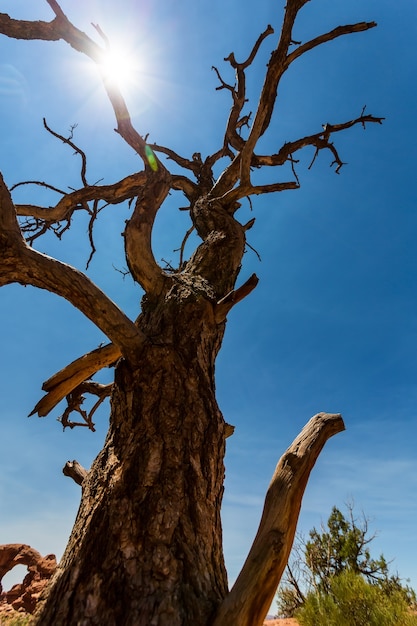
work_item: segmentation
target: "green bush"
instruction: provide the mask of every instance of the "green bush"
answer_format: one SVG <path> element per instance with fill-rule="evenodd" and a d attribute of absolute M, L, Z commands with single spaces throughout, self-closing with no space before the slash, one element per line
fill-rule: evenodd
<path fill-rule="evenodd" d="M 0 626 L 29 626 L 29 621 L 31 616 L 26 614 L 18 615 L 14 614 L 9 616 L 0 616 Z"/>
<path fill-rule="evenodd" d="M 296 613 L 296 618 L 302 626 L 417 626 L 417 617 L 411 614 L 402 592 L 396 591 L 388 595 L 379 586 L 368 583 L 362 576 L 351 571 L 347 570 L 330 579 L 329 593 L 308 593 L 305 603 Z"/>

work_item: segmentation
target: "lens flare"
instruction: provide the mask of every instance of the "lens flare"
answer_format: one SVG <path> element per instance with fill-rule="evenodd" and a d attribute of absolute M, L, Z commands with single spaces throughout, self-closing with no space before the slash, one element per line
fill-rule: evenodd
<path fill-rule="evenodd" d="M 154 153 L 148 144 L 145 147 L 145 153 L 149 164 L 152 170 L 155 172 L 158 170 L 158 165 L 157 160 Z"/>

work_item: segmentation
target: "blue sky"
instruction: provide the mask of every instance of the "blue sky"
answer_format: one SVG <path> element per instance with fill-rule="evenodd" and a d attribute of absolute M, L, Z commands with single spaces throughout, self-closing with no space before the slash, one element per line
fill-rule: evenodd
<path fill-rule="evenodd" d="M 417 335 L 416 244 L 417 221 L 415 184 L 417 91 L 415 87 L 417 6 L 413 0 L 394 3 L 389 0 L 312 0 L 302 9 L 294 35 L 303 42 L 340 24 L 375 20 L 379 28 L 337 40 L 298 60 L 281 83 L 275 119 L 261 149 L 273 152 L 285 142 L 320 130 L 323 123 L 336 123 L 357 117 L 365 104 L 369 113 L 387 118 L 382 126 L 359 127 L 333 138 L 346 165 L 338 176 L 329 168 L 330 156 L 322 153 L 309 171 L 312 151 L 301 153 L 298 168 L 302 189 L 253 200 L 253 211 L 243 202 L 240 219 L 257 218 L 248 240 L 262 259 L 248 248 L 241 275 L 242 281 L 255 271 L 261 280 L 256 290 L 231 313 L 217 368 L 218 401 L 227 421 L 237 426 L 234 436 L 228 440 L 223 515 L 225 554 L 231 583 L 236 577 L 255 534 L 267 487 L 277 460 L 311 416 L 320 411 L 342 412 L 348 430 L 329 441 L 314 469 L 304 497 L 298 529 L 304 533 L 326 520 L 332 507 L 353 500 L 358 516 L 363 509 L 377 535 L 373 545 L 375 556 L 383 552 L 396 571 L 417 589 L 417 572 L 413 547 L 417 541 L 416 362 Z M 40 397 L 42 382 L 72 360 L 100 344 L 103 335 L 67 303 L 45 292 L 14 285 L 0 289 L 0 341 L 2 345 L 0 471 L 0 543 L 26 542 L 43 553 L 62 553 L 79 505 L 80 489 L 60 472 L 66 460 L 76 459 L 88 468 L 103 442 L 107 423 L 107 406 L 99 415 L 96 434 L 80 429 L 63 433 L 55 413 L 43 419 L 26 417 Z M 61 6 L 77 26 L 94 36 L 91 22 L 98 23 L 111 38 L 134 49 L 141 68 L 125 95 L 138 131 L 186 156 L 213 153 L 220 145 L 230 106 L 229 93 L 214 90 L 218 84 L 212 65 L 216 65 L 226 80 L 233 80 L 224 58 L 233 50 L 239 60 L 246 57 L 257 37 L 270 22 L 278 34 L 284 1 L 273 0 L 243 0 L 160 1 L 92 0 L 80 7 L 67 0 Z M 113 182 L 141 167 L 133 152 L 116 136 L 111 110 L 93 68 L 64 43 L 18 42 L 0 38 L 0 168 L 8 185 L 24 180 L 43 180 L 61 187 L 79 186 L 79 162 L 72 152 L 44 132 L 42 118 L 63 135 L 76 123 L 75 140 L 89 155 L 89 181 Z M 124 268 L 121 234 L 126 207 L 108 207 L 96 228 L 97 252 L 88 273 L 133 319 L 137 315 L 141 291 L 113 268 Z M 173 260 L 188 224 L 180 195 L 173 194 L 158 216 L 154 240 L 156 259 Z M 61 243 L 49 237 L 38 241 L 37 248 L 84 269 L 89 254 L 85 220 L 80 215 Z M 2 0 L 0 10 L 17 18 L 50 20 L 51 12 L 45 1 Z M 249 78 L 252 111 L 275 35 L 266 41 Z M 56 198 L 31 187 L 16 192 L 15 200 L 54 203 Z"/>

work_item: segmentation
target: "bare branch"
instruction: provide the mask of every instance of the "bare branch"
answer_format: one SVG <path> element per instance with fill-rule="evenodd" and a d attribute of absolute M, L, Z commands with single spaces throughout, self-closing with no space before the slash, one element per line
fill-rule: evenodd
<path fill-rule="evenodd" d="M 10 37 L 29 40 L 40 39 L 54 41 L 62 39 L 68 43 L 71 47 L 87 56 L 95 62 L 100 70 L 105 57 L 107 50 L 100 47 L 87 35 L 72 24 L 64 13 L 56 0 L 46 0 L 56 15 L 54 20 L 48 23 L 38 21 L 34 22 L 14 20 L 5 14 L 0 14 L 0 33 Z M 102 73 L 103 84 L 113 108 L 117 123 L 117 131 L 121 136 L 139 155 L 142 159 L 146 169 L 151 169 L 146 150 L 146 142 L 132 125 L 129 112 L 123 97 L 115 83 L 111 81 Z M 158 169 L 165 170 L 164 166 L 158 162 Z"/>
<path fill-rule="evenodd" d="M 81 179 L 84 187 L 88 186 L 86 178 L 87 161 L 85 153 L 72 141 L 73 133 L 75 126 L 71 127 L 70 137 L 66 138 L 50 128 L 47 123 L 45 118 L 43 118 L 43 124 L 45 128 L 50 134 L 59 139 L 64 143 L 70 146 L 74 151 L 76 153 L 80 155 L 82 163 L 81 168 Z"/>
<path fill-rule="evenodd" d="M 344 430 L 344 424 L 340 415 L 321 413 L 311 419 L 281 458 L 276 468 L 266 496 L 264 508 L 256 537 L 243 567 L 232 589 L 221 605 L 213 622 L 213 626 L 226 626 L 232 623 L 237 623 L 241 626 L 251 626 L 261 624 L 273 599 L 277 587 L 287 562 L 293 541 L 302 499 L 310 473 L 324 445 L 330 437 Z"/>
<path fill-rule="evenodd" d="M 25 185 L 37 185 L 61 194 L 66 196 L 66 192 L 61 189 L 42 181 L 28 180 L 30 181 L 22 181 L 11 186 L 10 188 L 10 192 L 12 192 L 19 187 Z"/>
<path fill-rule="evenodd" d="M 154 151 L 162 153 L 179 165 L 179 166 L 192 171 L 197 175 L 199 167 L 195 160 L 190 160 L 180 156 L 173 150 L 169 148 L 154 143 L 149 145 Z"/>
<path fill-rule="evenodd" d="M 152 250 L 151 240 L 153 224 L 158 210 L 168 194 L 170 189 L 170 176 L 164 176 L 164 170 L 155 175 L 148 175 L 148 182 L 139 192 L 132 217 L 126 224 L 124 233 L 126 258 L 127 263 L 132 276 L 148 294 L 156 294 L 160 293 L 165 283 L 165 279 L 162 270 L 156 262 Z"/>
<path fill-rule="evenodd" d="M 34 205 L 20 204 L 16 204 L 16 211 L 19 216 L 30 216 L 50 222 L 57 222 L 68 218 L 73 211 L 94 200 L 102 200 L 109 204 L 118 204 L 134 197 L 137 196 L 146 183 L 147 179 L 147 173 L 142 171 L 128 176 L 118 182 L 108 185 L 103 185 L 87 186 L 67 194 L 52 208 L 48 208 Z"/>
<path fill-rule="evenodd" d="M 8 14 L 0 13 L 0 34 L 17 39 L 23 39 L 27 40 L 32 39 L 52 41 L 56 41 L 61 38 L 58 29 L 58 20 L 56 19 L 50 22 L 19 20 L 12 19 Z"/>
<path fill-rule="evenodd" d="M 333 154 L 334 160 L 331 165 L 337 165 L 336 172 L 338 173 L 343 164 L 335 147 L 329 140 L 332 134 L 345 130 L 359 124 L 365 129 L 367 123 L 375 123 L 382 124 L 384 118 L 364 114 L 365 106 L 359 117 L 344 123 L 334 124 L 327 123 L 323 125 L 323 131 L 285 144 L 277 154 L 265 157 L 256 155 L 255 160 L 257 166 L 268 165 L 276 166 L 281 165 L 288 160 L 293 162 L 293 154 L 297 151 L 308 146 L 314 146 L 316 149 L 315 154 L 309 168 L 312 166 L 320 150 L 327 149 Z"/>
<path fill-rule="evenodd" d="M 92 351 L 75 360 L 50 378 L 43 384 L 42 389 L 48 393 L 36 404 L 29 416 L 36 414 L 40 417 L 46 416 L 54 407 L 77 387 L 92 376 L 98 371 L 113 364 L 120 358 L 121 354 L 120 348 L 113 344 L 107 344 Z"/>
<path fill-rule="evenodd" d="M 179 265 L 179 269 L 181 270 L 184 260 L 184 251 L 186 243 L 189 237 L 195 229 L 195 227 L 191 226 L 187 231 L 184 237 L 180 247 L 178 250 L 174 250 L 174 252 L 178 251 L 180 252 Z"/>
<path fill-rule="evenodd" d="M 250 184 L 246 185 L 241 185 L 233 189 L 222 196 L 221 199 L 225 204 L 231 207 L 235 207 L 237 201 L 244 197 L 248 197 L 252 195 L 259 195 L 269 193 L 274 193 L 288 190 L 299 189 L 299 183 L 294 181 L 288 181 L 290 182 L 268 184 L 256 186 Z"/>
<path fill-rule="evenodd" d="M 116 343 L 127 358 L 133 357 L 138 347 L 143 344 L 144 336 L 136 326 L 88 277 L 72 267 L 36 251 L 28 246 L 22 237 L 17 221 L 16 214 L 10 195 L 2 177 L 0 179 L 0 286 L 16 282 L 25 285 L 30 285 L 44 289 L 63 297 L 76 307 L 111 339 Z"/>
<path fill-rule="evenodd" d="M 303 44 L 299 45 L 296 49 L 287 56 L 286 65 L 286 70 L 292 62 L 303 54 L 322 44 L 333 40 L 343 35 L 366 31 L 377 26 L 376 22 L 361 22 L 356 24 L 340 26 Z"/>
<path fill-rule="evenodd" d="M 258 163 L 263 165 L 268 164 L 282 164 L 277 162 L 273 163 L 266 158 L 259 159 L 253 154 L 258 140 L 268 127 L 273 113 L 279 83 L 283 75 L 293 61 L 304 53 L 320 45 L 343 35 L 367 30 L 376 26 L 374 22 L 363 22 L 351 25 L 340 26 L 304 44 L 299 45 L 296 49 L 289 53 L 289 47 L 295 43 L 291 33 L 298 12 L 306 2 L 306 0 L 287 0 L 284 20 L 278 44 L 271 56 L 253 123 L 250 130 L 249 136 L 245 142 L 235 143 L 238 153 L 232 162 L 219 178 L 213 190 L 213 195 L 221 197 L 229 190 L 234 187 L 239 179 L 243 187 L 251 187 L 250 176 L 250 168 Z M 335 163 L 339 172 L 342 162 L 335 157 Z"/>
<path fill-rule="evenodd" d="M 171 175 L 171 188 L 177 190 L 182 191 L 184 194 L 190 201 L 194 198 L 198 197 L 198 186 L 185 176 L 177 175 Z"/>
<path fill-rule="evenodd" d="M 233 105 L 228 120 L 225 133 L 224 140 L 223 154 L 227 154 L 229 145 L 238 150 L 243 150 L 244 142 L 238 131 L 243 125 L 248 123 L 251 114 L 241 117 L 242 110 L 246 102 L 246 82 L 245 69 L 251 65 L 262 43 L 268 36 L 275 31 L 269 24 L 266 29 L 258 38 L 248 58 L 243 63 L 237 63 L 233 52 L 224 61 L 228 61 L 235 70 L 236 78 L 236 85 L 233 87 L 224 82 L 217 68 L 213 67 L 221 84 L 217 89 L 228 89 L 232 94 Z"/>

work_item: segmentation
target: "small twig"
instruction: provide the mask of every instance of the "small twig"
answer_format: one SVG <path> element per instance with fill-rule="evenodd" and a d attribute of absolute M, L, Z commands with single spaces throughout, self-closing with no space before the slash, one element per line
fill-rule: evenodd
<path fill-rule="evenodd" d="M 254 247 L 246 241 L 246 243 L 245 245 L 249 248 L 255 253 L 258 258 L 259 262 L 263 261 L 262 260 L 260 255 Z"/>
<path fill-rule="evenodd" d="M 194 230 L 195 228 L 193 224 L 187 231 L 184 237 L 180 247 L 179 249 L 174 250 L 174 252 L 180 251 L 179 268 L 181 270 L 183 265 L 184 251 L 186 243 L 189 237 Z"/>
<path fill-rule="evenodd" d="M 88 228 L 88 234 L 90 245 L 91 251 L 88 259 L 86 265 L 86 270 L 87 270 L 92 259 L 96 251 L 96 248 L 94 242 L 93 233 L 93 229 L 95 221 L 100 210 L 98 207 L 99 200 L 94 200 L 93 204 L 93 208 L 89 211 L 91 216 L 89 221 Z"/>
<path fill-rule="evenodd" d="M 91 23 L 91 24 L 97 32 L 103 41 L 107 50 L 111 49 L 110 48 L 110 40 L 98 24 Z"/>
<path fill-rule="evenodd" d="M 17 188 L 24 185 L 28 185 L 31 184 L 41 186 L 66 196 L 66 192 L 43 181 L 35 181 L 29 180 L 31 181 L 24 181 L 17 183 L 10 187 L 10 191 L 12 192 L 13 191 Z"/>
<path fill-rule="evenodd" d="M 212 70 L 214 70 L 221 84 L 217 87 L 216 88 L 217 91 L 224 89 L 225 89 L 229 90 L 233 95 L 234 91 L 234 88 L 223 80 L 217 67 L 213 66 L 212 65 Z M 224 59 L 227 60 L 229 59 Z"/>
<path fill-rule="evenodd" d="M 116 271 L 121 274 L 122 274 L 124 280 L 127 275 L 130 275 L 130 271 L 126 268 L 122 270 L 118 268 L 113 264 L 112 265 L 112 266 L 114 269 Z"/>
<path fill-rule="evenodd" d="M 46 130 L 55 137 L 59 139 L 64 143 L 70 146 L 76 153 L 80 155 L 82 161 L 81 170 L 81 179 L 84 187 L 88 187 L 88 183 L 86 179 L 86 174 L 87 162 L 85 153 L 72 141 L 73 132 L 77 125 L 73 125 L 70 130 L 70 135 L 67 139 L 55 131 L 52 130 L 48 125 L 45 118 L 43 118 L 43 123 Z"/>

